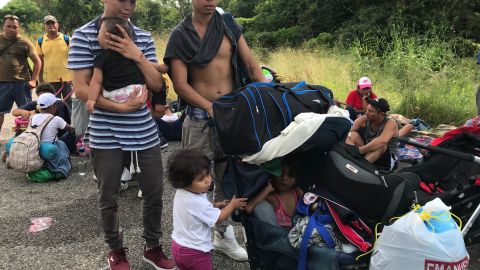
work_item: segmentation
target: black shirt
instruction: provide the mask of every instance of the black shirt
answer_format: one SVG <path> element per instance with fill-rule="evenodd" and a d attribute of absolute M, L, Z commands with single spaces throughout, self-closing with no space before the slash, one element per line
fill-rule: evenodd
<path fill-rule="evenodd" d="M 69 108 L 63 101 L 59 100 L 55 103 L 57 104 L 57 109 L 55 114 L 53 115 L 58 116 L 64 120 L 69 124 L 71 124 L 71 113 Z M 37 110 L 37 103 L 36 101 L 32 101 L 27 103 L 20 107 L 18 108 L 24 110 L 31 111 L 35 110 L 37 114 L 38 113 L 40 112 Z"/>
<path fill-rule="evenodd" d="M 120 54 L 114 51 L 108 49 L 101 52 L 95 57 L 94 62 L 94 67 L 102 70 L 103 74 L 103 86 L 106 91 L 111 91 L 134 84 L 145 84 L 144 78 L 141 72 L 134 61 L 126 58 Z"/>

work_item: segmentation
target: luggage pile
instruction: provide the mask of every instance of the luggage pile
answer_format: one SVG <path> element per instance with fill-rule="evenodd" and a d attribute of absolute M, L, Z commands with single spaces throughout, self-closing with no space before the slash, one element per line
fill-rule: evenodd
<path fill-rule="evenodd" d="M 388 174 L 377 169 L 360 155 L 357 148 L 343 143 L 352 124 L 345 112 L 334 104 L 332 91 L 325 87 L 301 82 L 280 84 L 264 83 L 253 83 L 221 98 L 213 104 L 215 126 L 220 145 L 225 153 L 230 155 L 223 181 L 223 189 L 227 197 L 235 195 L 252 199 L 263 190 L 273 176 L 267 167 L 276 160 L 289 156 L 301 164 L 302 176 L 296 179 L 298 185 L 306 194 L 299 200 L 291 229 L 275 226 L 255 214 L 242 213 L 238 216 L 245 228 L 250 265 L 251 269 L 354 269 L 404 269 L 405 254 L 403 250 L 409 250 L 408 260 L 413 269 L 424 269 L 423 266 L 463 269 L 468 266 L 469 259 L 459 225 L 451 218 L 450 209 L 443 208 L 441 213 L 431 210 L 427 202 L 440 198 L 452 206 L 452 213 L 458 213 L 461 222 L 473 221 L 473 227 L 467 239 L 472 243 L 480 242 L 480 224 L 475 223 L 474 210 L 480 203 L 480 178 L 471 178 L 480 175 L 480 167 L 432 153 L 423 163 L 411 168 Z M 445 139 L 439 146 L 458 151 L 476 153 L 480 146 L 480 129 L 464 131 Z M 385 233 L 375 245 L 377 224 L 390 225 L 383 228 Z M 418 229 L 413 240 L 411 231 L 407 232 L 401 228 Z M 409 209 L 413 205 L 426 205 L 421 208 Z M 443 164 L 444 168 L 434 169 L 435 164 Z M 450 236 L 445 238 L 441 235 L 447 231 Z M 391 217 L 401 217 L 392 223 Z M 478 135 L 464 135 L 467 131 Z M 401 254 L 401 259 L 391 254 Z M 432 188 L 428 193 L 424 186 Z"/>

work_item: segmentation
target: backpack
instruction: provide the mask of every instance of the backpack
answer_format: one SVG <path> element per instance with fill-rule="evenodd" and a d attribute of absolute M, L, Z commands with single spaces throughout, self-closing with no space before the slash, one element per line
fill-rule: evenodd
<path fill-rule="evenodd" d="M 70 38 L 69 36 L 64 34 L 63 37 L 64 37 L 64 41 L 66 44 L 68 48 L 69 45 Z M 43 35 L 41 38 L 40 36 L 37 40 L 37 42 L 40 48 L 42 48 L 43 39 Z"/>
<path fill-rule="evenodd" d="M 40 125 L 33 126 L 30 124 L 25 132 L 14 138 L 10 151 L 10 154 L 7 161 L 8 166 L 15 170 L 19 172 L 28 173 L 36 171 L 43 167 L 44 161 L 40 156 L 39 150 L 41 134 L 42 134 L 43 130 L 54 117 L 53 115 L 49 115 Z M 30 123 L 32 123 L 32 116 L 30 119 Z"/>

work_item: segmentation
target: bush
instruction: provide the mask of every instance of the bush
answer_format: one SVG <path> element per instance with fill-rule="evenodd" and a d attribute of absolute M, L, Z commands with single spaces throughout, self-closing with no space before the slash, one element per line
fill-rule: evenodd
<path fill-rule="evenodd" d="M 320 33 L 317 37 L 310 39 L 304 43 L 307 48 L 326 47 L 333 47 L 334 43 L 335 45 L 335 40 L 334 36 L 330 33 L 322 32 L 324 33 Z"/>
<path fill-rule="evenodd" d="M 256 44 L 266 47 L 292 46 L 297 46 L 303 42 L 303 35 L 300 27 L 292 27 L 288 28 L 282 28 L 272 32 L 262 32 L 255 35 Z"/>

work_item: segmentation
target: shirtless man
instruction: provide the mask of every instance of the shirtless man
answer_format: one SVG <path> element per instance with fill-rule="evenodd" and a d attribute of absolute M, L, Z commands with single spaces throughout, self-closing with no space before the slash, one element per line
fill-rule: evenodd
<path fill-rule="evenodd" d="M 266 81 L 259 66 L 256 62 L 238 26 L 232 32 L 224 22 L 221 15 L 216 10 L 217 0 L 192 0 L 193 13 L 184 19 L 173 31 L 167 45 L 164 61 L 170 68 L 175 91 L 189 104 L 186 110 L 187 114 L 182 129 L 182 148 L 199 149 L 211 159 L 215 160 L 214 173 L 215 184 L 214 201 L 219 203 L 225 199 L 220 182 L 225 171 L 226 163 L 221 161 L 223 154 L 215 137 L 211 118 L 213 117 L 212 102 L 236 88 L 240 87 L 236 57 L 239 56 L 247 68 L 250 78 L 254 81 Z M 226 223 L 215 226 L 214 248 L 235 260 L 244 261 L 248 259 L 246 251 L 239 246 L 235 238 L 232 226 Z"/>
<path fill-rule="evenodd" d="M 359 152 L 371 163 L 376 165 L 389 171 L 393 169 L 395 160 L 395 155 L 398 147 L 397 138 L 399 134 L 398 126 L 396 121 L 387 117 L 386 112 L 389 111 L 389 104 L 385 99 L 381 98 L 377 100 L 373 99 L 368 99 L 368 103 L 365 115 L 361 116 L 355 120 L 346 141 L 347 144 L 355 145 L 359 148 Z"/>

